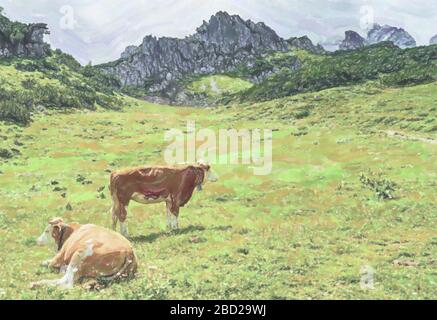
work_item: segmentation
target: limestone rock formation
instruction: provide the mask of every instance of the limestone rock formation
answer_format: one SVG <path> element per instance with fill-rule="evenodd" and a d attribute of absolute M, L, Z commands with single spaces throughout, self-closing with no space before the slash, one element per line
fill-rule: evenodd
<path fill-rule="evenodd" d="M 350 30 L 345 32 L 345 38 L 340 45 L 340 50 L 351 50 L 358 49 L 363 47 L 367 45 L 366 39 L 365 39 L 356 32 Z"/>

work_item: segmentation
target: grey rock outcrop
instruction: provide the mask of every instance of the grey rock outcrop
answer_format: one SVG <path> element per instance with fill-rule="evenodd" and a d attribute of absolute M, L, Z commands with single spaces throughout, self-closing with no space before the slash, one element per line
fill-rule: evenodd
<path fill-rule="evenodd" d="M 433 36 L 430 40 L 430 45 L 432 45 L 437 44 L 437 35 Z"/>
<path fill-rule="evenodd" d="M 219 12 L 210 18 L 208 22 L 204 21 L 194 34 L 183 39 L 163 37 L 159 38 L 147 35 L 140 46 L 130 46 L 124 51 L 119 60 L 98 66 L 103 71 L 113 75 L 119 79 L 123 86 L 138 86 L 146 88 L 152 94 L 163 90 L 170 91 L 175 82 L 187 75 L 205 75 L 214 73 L 234 71 L 238 65 L 244 64 L 249 65 L 258 58 L 270 52 L 285 52 L 291 49 L 289 45 L 309 48 L 313 51 L 320 52 L 324 49 L 319 46 L 314 46 L 308 38 L 297 38 L 287 41 L 278 36 L 273 30 L 261 22 L 255 23 L 250 20 L 245 21 L 239 15 L 230 15 L 225 12 Z"/>
<path fill-rule="evenodd" d="M 9 57 L 14 56 L 23 57 L 40 58 L 50 53 L 50 46 L 44 42 L 44 35 L 49 33 L 48 30 L 47 25 L 42 23 L 32 24 L 13 23 L 6 17 L 0 13 L 0 57 Z"/>
<path fill-rule="evenodd" d="M 353 50 L 358 49 L 364 47 L 367 43 L 366 39 L 359 35 L 357 32 L 349 30 L 345 32 L 345 38 L 342 42 L 339 47 L 340 50 Z"/>
<path fill-rule="evenodd" d="M 320 44 L 314 45 L 312 41 L 306 36 L 301 36 L 303 37 L 294 37 L 286 40 L 287 42 L 290 46 L 306 50 L 315 54 L 321 54 L 326 53 L 324 49 Z"/>
<path fill-rule="evenodd" d="M 387 25 L 381 26 L 375 23 L 373 27 L 370 31 L 369 29 L 367 40 L 369 44 L 373 44 L 385 41 L 390 41 L 401 48 L 408 48 L 416 46 L 416 41 L 408 32 L 401 28 L 398 28 Z"/>

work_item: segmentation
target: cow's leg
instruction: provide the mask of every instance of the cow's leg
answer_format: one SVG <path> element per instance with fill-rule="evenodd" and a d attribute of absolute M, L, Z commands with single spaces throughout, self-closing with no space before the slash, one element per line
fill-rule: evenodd
<path fill-rule="evenodd" d="M 126 221 L 125 222 L 121 222 L 120 225 L 120 232 L 124 237 L 128 237 L 129 235 L 129 234 Z"/>
<path fill-rule="evenodd" d="M 43 286 L 59 286 L 63 288 L 69 289 L 73 287 L 75 282 L 79 279 L 83 271 L 81 270 L 83 261 L 94 254 L 93 247 L 94 245 L 92 241 L 86 241 L 86 249 L 75 252 L 69 263 L 68 267 L 66 268 L 64 276 L 62 278 L 53 280 L 45 280 L 33 283 L 32 283 L 31 287 L 32 289 Z M 53 266 L 59 262 L 55 258 L 50 265 Z M 62 254 L 58 253 L 57 258 Z M 62 265 L 61 267 L 61 273 L 62 271 Z"/>
<path fill-rule="evenodd" d="M 166 213 L 167 229 L 170 230 L 172 229 L 171 215 L 172 217 L 171 208 L 171 203 L 172 202 L 168 201 L 166 203 Z"/>
<path fill-rule="evenodd" d="M 120 206 L 121 208 L 121 206 L 116 193 L 115 192 L 111 194 L 112 198 L 112 202 L 113 201 L 110 212 L 112 219 L 112 228 L 115 232 L 116 231 L 117 223 L 121 214 Z"/>
<path fill-rule="evenodd" d="M 173 230 L 175 230 L 179 229 L 178 219 L 179 215 L 179 207 L 177 206 L 173 206 L 171 212 L 171 226 Z"/>
<path fill-rule="evenodd" d="M 73 287 L 76 278 L 76 274 L 79 268 L 82 261 L 81 253 L 77 253 L 73 255 L 70 263 L 67 268 L 63 277 L 59 279 L 51 280 L 44 280 L 32 283 L 31 288 L 33 289 L 44 286 L 59 286 L 68 289 Z"/>
<path fill-rule="evenodd" d="M 123 236 L 127 237 L 129 236 L 127 226 L 127 206 L 122 205 L 120 208 L 120 212 L 121 212 L 119 219 L 120 217 L 120 232 Z"/>
<path fill-rule="evenodd" d="M 172 215 L 172 229 L 175 230 L 179 229 L 178 221 L 178 217 L 174 215 Z"/>
<path fill-rule="evenodd" d="M 112 220 L 112 228 L 115 232 L 116 230 L 116 229 L 118 221 L 118 216 L 117 216 L 115 207 L 114 204 L 111 208 Z"/>

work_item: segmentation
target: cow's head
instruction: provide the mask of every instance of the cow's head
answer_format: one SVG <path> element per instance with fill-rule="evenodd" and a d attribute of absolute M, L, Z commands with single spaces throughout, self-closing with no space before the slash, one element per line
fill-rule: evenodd
<path fill-rule="evenodd" d="M 49 223 L 42 234 L 36 240 L 38 245 L 41 246 L 55 247 L 59 251 L 62 247 L 65 242 L 71 235 L 74 231 L 74 228 L 72 226 L 65 224 L 62 218 L 53 218 Z"/>
<path fill-rule="evenodd" d="M 217 182 L 218 180 L 218 175 L 212 170 L 210 165 L 202 161 L 199 161 L 198 164 L 201 170 L 202 169 L 204 173 L 204 178 L 202 183 L 198 185 L 198 190 L 201 191 L 202 189 L 202 185 L 203 185 L 208 182 Z"/>

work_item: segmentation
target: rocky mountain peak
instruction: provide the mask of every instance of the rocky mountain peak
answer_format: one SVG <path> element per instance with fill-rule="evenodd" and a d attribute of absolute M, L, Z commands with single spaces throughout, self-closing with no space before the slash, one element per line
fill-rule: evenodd
<path fill-rule="evenodd" d="M 437 35 L 433 36 L 430 40 L 430 45 L 432 45 L 437 44 Z"/>
<path fill-rule="evenodd" d="M 325 52 L 325 50 L 320 44 L 314 45 L 312 41 L 306 36 L 301 36 L 303 37 L 293 37 L 286 40 L 287 42 L 290 46 L 306 50 L 313 53 L 317 54 L 321 54 Z"/>
<path fill-rule="evenodd" d="M 374 24 L 374 26 L 369 30 L 367 39 L 369 44 L 373 44 L 385 41 L 390 41 L 401 48 L 407 48 L 416 46 L 416 42 L 414 38 L 406 31 L 404 29 L 391 26 L 387 25 L 382 26 L 378 24 Z"/>
<path fill-rule="evenodd" d="M 145 88 L 152 95 L 162 92 L 171 92 L 177 86 L 178 82 L 188 75 L 205 75 L 226 72 L 231 72 L 243 64 L 247 66 L 254 64 L 257 59 L 270 52 L 286 52 L 296 47 L 308 50 L 314 53 L 323 53 L 324 49 L 320 45 L 315 46 L 308 37 L 294 38 L 286 40 L 277 35 L 275 31 L 261 22 L 256 23 L 250 20 L 245 20 L 237 15 L 231 15 L 224 11 L 220 11 L 211 17 L 208 21 L 204 21 L 194 34 L 181 39 L 175 38 L 146 36 L 140 46 L 128 46 L 119 60 L 98 66 L 102 70 L 118 78 L 123 86 L 132 86 Z M 269 72 L 261 76 L 267 78 Z M 258 77 L 252 81 L 260 81 Z"/>
<path fill-rule="evenodd" d="M 255 23 L 250 20 L 244 21 L 239 15 L 231 15 L 226 12 L 220 11 L 211 17 L 209 22 L 204 21 L 192 38 L 210 44 L 216 44 L 226 52 L 242 49 L 243 48 L 255 51 L 261 49 L 267 49 L 283 51 L 287 48 L 286 43 L 270 28 L 261 22 Z"/>
<path fill-rule="evenodd" d="M 340 50 L 352 50 L 361 48 L 365 46 L 367 42 L 365 38 L 364 38 L 356 32 L 351 30 L 345 32 L 345 38 L 340 45 Z"/>

